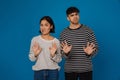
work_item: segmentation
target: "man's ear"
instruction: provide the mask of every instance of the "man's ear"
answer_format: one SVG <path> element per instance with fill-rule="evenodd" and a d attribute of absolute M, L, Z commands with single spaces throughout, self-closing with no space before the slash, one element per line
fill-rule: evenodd
<path fill-rule="evenodd" d="M 68 22 L 69 21 L 69 17 L 67 17 Z"/>

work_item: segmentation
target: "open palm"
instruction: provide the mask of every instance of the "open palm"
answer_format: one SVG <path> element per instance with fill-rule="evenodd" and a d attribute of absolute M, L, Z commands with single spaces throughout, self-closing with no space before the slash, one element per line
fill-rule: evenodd
<path fill-rule="evenodd" d="M 68 53 L 71 51 L 72 45 L 68 45 L 68 44 L 65 40 L 63 43 L 62 41 L 61 47 L 62 45 L 62 50 L 65 51 L 63 52 L 67 54 Z"/>
<path fill-rule="evenodd" d="M 34 42 L 33 46 L 32 47 L 33 53 L 34 51 L 35 56 L 38 56 L 40 53 L 42 49 L 37 42 Z"/>
<path fill-rule="evenodd" d="M 86 47 L 83 48 L 85 53 L 88 53 L 86 54 L 90 55 L 94 52 L 96 48 L 95 49 L 95 44 L 91 43 L 88 42 L 86 46 Z"/>
<path fill-rule="evenodd" d="M 55 42 L 54 44 L 53 42 L 52 47 L 49 48 L 51 56 L 54 57 L 55 53 L 57 49 L 57 46 Z"/>

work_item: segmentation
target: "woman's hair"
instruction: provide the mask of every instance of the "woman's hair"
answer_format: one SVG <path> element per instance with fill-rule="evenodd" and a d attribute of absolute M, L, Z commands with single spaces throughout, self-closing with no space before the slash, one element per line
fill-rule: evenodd
<path fill-rule="evenodd" d="M 50 26 L 54 26 L 53 27 L 50 31 L 50 33 L 55 33 L 55 26 L 53 21 L 51 17 L 49 16 L 45 16 L 41 18 L 39 23 L 40 25 L 42 20 L 46 20 L 50 25 Z M 42 32 L 40 31 L 39 31 L 40 33 Z"/>

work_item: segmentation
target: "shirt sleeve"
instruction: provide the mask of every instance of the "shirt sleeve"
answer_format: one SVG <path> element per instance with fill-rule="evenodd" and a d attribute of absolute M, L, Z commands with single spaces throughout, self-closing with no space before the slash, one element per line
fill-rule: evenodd
<path fill-rule="evenodd" d="M 67 42 L 66 36 L 67 38 L 66 33 L 66 31 L 63 31 L 60 35 L 60 39 L 59 37 L 60 43 L 61 43 L 66 40 Z M 65 59 L 70 57 L 70 54 L 68 52 L 67 56 L 61 48 L 61 54 L 63 55 L 61 55 L 64 59 L 65 57 Z"/>
<path fill-rule="evenodd" d="M 95 44 L 95 48 L 96 48 L 94 52 L 90 55 L 89 56 L 91 57 L 95 55 L 97 53 L 98 49 L 98 45 L 94 32 L 91 30 L 90 29 L 88 36 L 88 42 L 93 43 Z"/>

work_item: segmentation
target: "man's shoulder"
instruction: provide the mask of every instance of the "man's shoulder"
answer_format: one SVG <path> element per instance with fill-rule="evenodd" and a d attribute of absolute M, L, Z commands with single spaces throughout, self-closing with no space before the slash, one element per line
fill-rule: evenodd
<path fill-rule="evenodd" d="M 82 24 L 83 28 L 87 30 L 92 30 L 88 25 Z"/>
<path fill-rule="evenodd" d="M 67 26 L 66 28 L 63 29 L 62 33 L 68 31 L 69 30 Z"/>
<path fill-rule="evenodd" d="M 93 30 L 87 25 L 83 24 L 83 29 L 87 31 L 88 32 L 93 32 Z"/>

